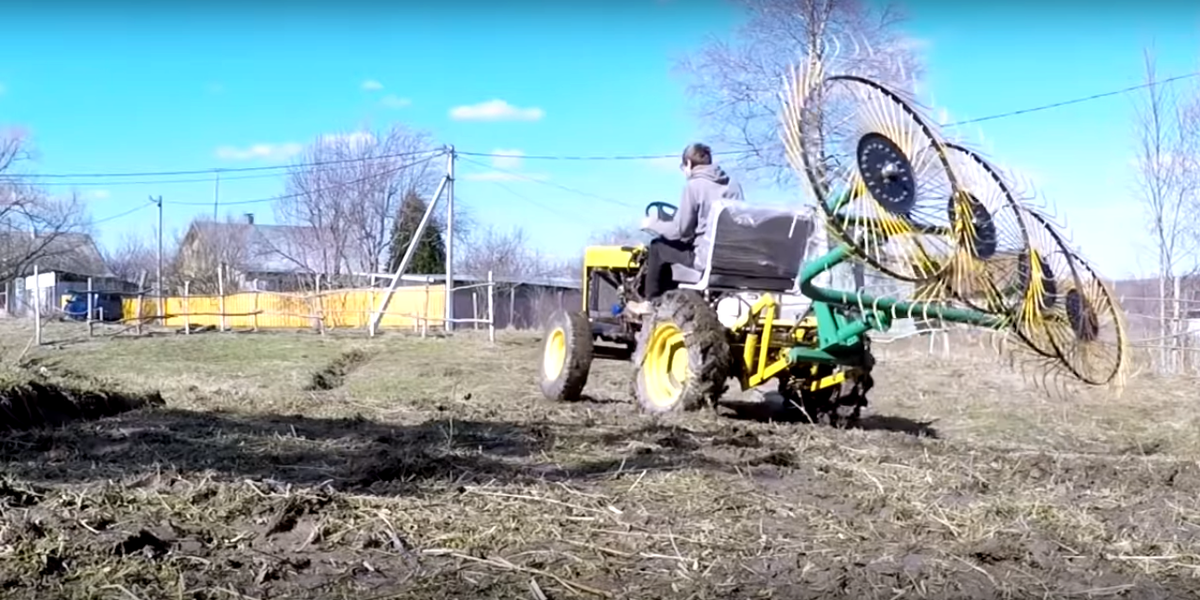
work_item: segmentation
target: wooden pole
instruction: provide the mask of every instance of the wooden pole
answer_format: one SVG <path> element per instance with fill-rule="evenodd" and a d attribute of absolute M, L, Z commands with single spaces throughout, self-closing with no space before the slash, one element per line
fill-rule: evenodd
<path fill-rule="evenodd" d="M 94 309 L 93 290 L 93 278 L 88 276 L 87 283 L 87 311 L 86 320 L 88 335 L 90 338 L 93 334 L 93 313 Z"/>
<path fill-rule="evenodd" d="M 226 309 L 225 296 L 224 273 L 224 263 L 220 263 L 218 271 L 218 285 L 220 322 L 220 331 L 226 331 Z"/>
<path fill-rule="evenodd" d="M 259 328 L 258 318 L 259 302 L 259 286 L 257 278 L 254 283 L 254 300 L 253 331 L 257 332 Z"/>
<path fill-rule="evenodd" d="M 39 271 L 38 265 L 33 265 L 33 277 L 34 283 L 33 287 L 34 293 L 34 303 L 33 303 L 35 322 L 35 344 L 39 347 L 42 343 L 41 310 L 41 289 Z"/>
<path fill-rule="evenodd" d="M 139 337 L 143 334 L 143 322 L 144 306 L 145 288 L 147 276 L 147 272 L 142 270 L 139 278 L 138 289 L 138 294 L 136 322 L 136 332 Z"/>
<path fill-rule="evenodd" d="M 490 269 L 487 275 L 488 279 L 487 294 L 488 328 L 489 342 L 495 343 L 495 317 L 494 310 L 495 286 L 493 273 Z"/>
<path fill-rule="evenodd" d="M 183 302 L 185 317 L 185 335 L 190 335 L 190 280 L 185 280 L 183 287 Z"/>

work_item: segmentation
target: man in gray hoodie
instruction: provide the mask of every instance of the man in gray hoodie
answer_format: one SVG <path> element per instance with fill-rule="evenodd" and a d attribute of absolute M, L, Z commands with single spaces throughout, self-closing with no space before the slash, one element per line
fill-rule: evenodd
<path fill-rule="evenodd" d="M 647 216 L 641 227 L 659 234 L 647 247 L 644 297 L 647 301 L 630 303 L 626 309 L 643 315 L 649 311 L 649 303 L 666 291 L 675 287 L 671 271 L 671 264 L 683 264 L 702 271 L 708 263 L 708 240 L 714 224 L 710 220 L 714 203 L 744 202 L 742 187 L 718 166 L 713 164 L 711 147 L 695 142 L 684 149 L 680 166 L 687 179 L 674 218 L 665 221 L 658 219 L 656 215 Z"/>

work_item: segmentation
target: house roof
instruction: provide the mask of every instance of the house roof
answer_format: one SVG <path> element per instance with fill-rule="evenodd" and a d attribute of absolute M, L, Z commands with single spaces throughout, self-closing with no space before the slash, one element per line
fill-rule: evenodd
<path fill-rule="evenodd" d="M 32 274 L 35 264 L 40 272 L 56 272 L 93 277 L 113 277 L 112 273 L 91 236 L 83 233 L 64 232 L 34 237 L 27 234 L 11 232 L 0 234 L 0 251 L 21 259 L 34 254 L 34 259 L 19 269 L 21 275 Z"/>

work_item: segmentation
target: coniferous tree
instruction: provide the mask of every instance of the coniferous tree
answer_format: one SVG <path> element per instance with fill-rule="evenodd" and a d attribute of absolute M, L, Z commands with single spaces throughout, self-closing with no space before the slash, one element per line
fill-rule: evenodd
<path fill-rule="evenodd" d="M 399 265 L 412 239 L 428 205 L 417 193 L 411 191 L 406 194 L 393 224 L 388 264 L 388 271 L 393 273 Z M 446 250 L 440 224 L 431 216 L 406 271 L 410 274 L 439 274 L 445 272 Z"/>

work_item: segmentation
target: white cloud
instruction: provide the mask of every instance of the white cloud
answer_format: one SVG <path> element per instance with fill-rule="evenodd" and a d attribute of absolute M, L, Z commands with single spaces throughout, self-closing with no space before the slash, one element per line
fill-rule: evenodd
<path fill-rule="evenodd" d="M 217 148 L 215 154 L 218 159 L 240 161 L 244 160 L 267 159 L 279 160 L 289 158 L 303 151 L 303 147 L 300 143 L 289 142 L 279 144 L 261 143 L 239 148 L 234 146 L 222 146 Z"/>
<path fill-rule="evenodd" d="M 382 83 L 373 79 L 369 79 L 362 82 L 361 87 L 362 91 L 378 91 L 383 89 L 384 87 Z"/>
<path fill-rule="evenodd" d="M 450 109 L 449 114 L 451 119 L 462 121 L 536 121 L 544 118 L 544 110 L 536 107 L 522 108 L 512 105 L 502 99 L 493 99 L 476 104 L 459 106 Z"/>
<path fill-rule="evenodd" d="M 492 151 L 493 156 L 492 161 L 493 166 L 498 169 L 519 169 L 522 163 L 522 157 L 526 154 L 522 151 L 517 149 L 496 149 Z"/>
<path fill-rule="evenodd" d="M 326 134 L 319 137 L 319 143 L 327 145 L 342 143 L 350 145 L 360 145 L 373 143 L 377 140 L 372 133 L 364 131 L 356 131 L 354 132 L 349 132 Z"/>
<path fill-rule="evenodd" d="M 549 175 L 543 174 L 523 174 L 495 171 L 475 173 L 467 173 L 464 178 L 468 180 L 475 181 L 509 182 L 522 181 L 546 181 L 550 179 Z"/>
<path fill-rule="evenodd" d="M 391 108 L 395 109 L 404 108 L 409 106 L 413 103 L 410 99 L 401 97 L 393 94 L 389 94 L 380 99 L 380 104 L 387 108 Z"/>
<path fill-rule="evenodd" d="M 107 199 L 111 197 L 111 193 L 107 190 L 93 190 L 88 192 L 87 196 L 93 199 L 102 200 Z"/>

